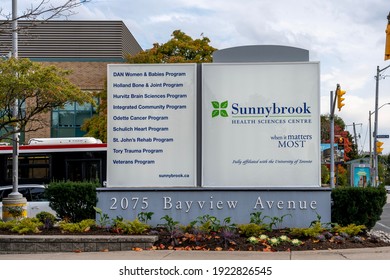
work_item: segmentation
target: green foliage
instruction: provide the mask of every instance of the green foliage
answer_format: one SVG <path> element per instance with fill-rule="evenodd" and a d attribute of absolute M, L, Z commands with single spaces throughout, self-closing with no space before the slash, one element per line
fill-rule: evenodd
<path fill-rule="evenodd" d="M 39 228 L 43 226 L 43 223 L 41 222 L 36 218 L 22 218 L 24 219 L 16 220 L 10 220 L 6 222 L 0 222 L 0 229 L 5 230 L 7 230 L 18 233 L 18 234 L 37 233 L 39 232 Z"/>
<path fill-rule="evenodd" d="M 331 216 L 332 222 L 339 225 L 344 226 L 352 224 L 359 225 L 364 225 L 367 229 L 371 229 L 380 219 L 383 209 L 383 207 L 386 203 L 387 197 L 386 190 L 382 187 L 367 187 L 363 188 L 353 187 L 340 187 L 332 190 L 331 196 L 333 201 Z"/>
<path fill-rule="evenodd" d="M 131 234 L 129 235 L 136 234 L 143 234 L 148 230 L 150 229 L 150 226 L 142 222 L 137 219 L 136 219 L 132 221 L 125 220 L 117 221 L 115 225 L 115 226 L 119 232 L 126 234 Z"/>
<path fill-rule="evenodd" d="M 68 102 L 75 102 L 81 104 L 88 102 L 93 103 L 93 100 L 89 93 L 82 91 L 68 80 L 69 71 L 60 69 L 52 65 L 48 66 L 22 58 L 18 59 L 12 58 L 5 60 L 0 60 L 0 131 L 2 131 L 0 139 L 6 139 L 14 132 L 13 128 L 17 128 L 18 132 L 35 131 L 38 129 L 46 127 L 47 124 L 40 119 L 38 115 L 43 113 L 50 112 L 53 108 L 62 107 Z M 13 107 L 16 99 L 20 101 L 18 111 L 21 112 L 17 117 L 13 116 Z M 22 108 L 25 104 L 29 105 Z"/>
<path fill-rule="evenodd" d="M 15 225 L 11 230 L 11 231 L 16 232 L 20 234 L 33 233 L 37 233 L 39 232 L 39 228 L 43 226 L 43 222 L 42 224 L 38 219 L 30 218 L 26 218 L 19 221 Z"/>
<path fill-rule="evenodd" d="M 56 217 L 52 214 L 48 212 L 44 211 L 43 211 L 36 214 L 36 218 L 41 222 L 43 223 L 45 229 L 46 228 L 51 228 L 53 227 L 56 220 Z"/>
<path fill-rule="evenodd" d="M 210 41 L 208 37 L 204 37 L 194 40 L 183 32 L 179 30 L 175 30 L 172 34 L 172 39 L 165 43 L 161 44 L 155 43 L 152 48 L 141 52 L 134 56 L 128 55 L 126 58 L 126 62 L 131 63 L 203 63 L 212 62 L 212 54 L 216 49 L 209 45 Z"/>
<path fill-rule="evenodd" d="M 137 217 L 139 220 L 140 221 L 146 224 L 147 224 L 149 220 L 150 221 L 154 213 L 152 212 L 140 212 L 137 216 Z"/>
<path fill-rule="evenodd" d="M 228 230 L 231 231 L 235 231 L 237 227 L 237 225 L 231 222 L 231 217 L 225 217 L 221 225 L 220 226 L 219 230 L 224 230 L 224 231 Z"/>
<path fill-rule="evenodd" d="M 223 221 L 222 223 L 214 216 L 207 214 L 206 215 L 200 216 L 195 220 L 190 223 L 190 226 L 194 228 L 194 227 L 203 232 L 207 234 L 212 233 L 210 232 L 227 231 L 235 231 L 236 227 L 236 224 L 232 223 L 231 222 L 231 217 L 226 217 Z"/>
<path fill-rule="evenodd" d="M 94 206 L 95 207 L 93 207 L 96 212 L 99 216 L 98 222 L 99 226 L 103 228 L 107 226 L 109 222 L 109 219 L 108 214 L 104 213 L 103 213 L 102 209 L 99 208 Z"/>
<path fill-rule="evenodd" d="M 330 182 L 330 172 L 326 165 L 321 165 L 321 183 L 324 184 L 329 184 Z"/>
<path fill-rule="evenodd" d="M 261 217 L 262 213 L 263 212 L 255 212 L 250 214 L 250 223 L 253 223 L 259 225 L 263 225 L 264 223 L 264 218 Z"/>
<path fill-rule="evenodd" d="M 76 223 L 72 223 L 61 221 L 59 224 L 60 229 L 66 232 L 79 232 L 79 233 L 88 231 L 91 227 L 96 226 L 96 223 L 94 219 L 86 219 Z"/>
<path fill-rule="evenodd" d="M 94 93 L 94 97 L 98 99 L 99 103 L 96 109 L 97 114 L 94 115 L 90 118 L 84 121 L 80 129 L 86 132 L 85 136 L 92 137 L 99 139 L 104 143 L 107 143 L 107 86 L 105 83 L 105 89 L 99 92 Z"/>
<path fill-rule="evenodd" d="M 265 224 L 268 231 L 272 231 L 274 228 L 278 228 L 283 222 L 285 217 L 290 216 L 290 217 L 293 215 L 289 214 L 286 214 L 280 217 L 276 217 L 265 216 L 265 218 L 267 218 L 271 220 L 271 222 L 267 224 Z"/>
<path fill-rule="evenodd" d="M 332 231 L 340 234 L 341 233 L 345 233 L 349 235 L 350 236 L 355 236 L 359 234 L 361 232 L 366 229 L 366 226 L 362 225 L 359 225 L 351 224 L 347 226 L 345 226 L 335 225 L 332 229 Z"/>
<path fill-rule="evenodd" d="M 207 215 L 200 216 L 194 221 L 191 224 L 195 227 L 197 223 L 198 225 L 198 229 L 207 234 L 213 231 L 213 232 L 217 232 L 221 226 L 220 223 L 220 219 L 219 221 L 216 217 L 206 214 Z"/>
<path fill-rule="evenodd" d="M 327 230 L 327 229 L 323 227 L 320 221 L 317 221 L 313 223 L 312 224 L 309 228 L 294 228 L 290 229 L 290 233 L 294 236 L 298 237 L 315 237 Z"/>
<path fill-rule="evenodd" d="M 0 229 L 3 230 L 9 230 L 19 221 L 15 220 L 9 220 L 7 221 L 0 221 Z"/>
<path fill-rule="evenodd" d="M 163 226 L 170 232 L 174 231 L 179 223 L 178 221 L 173 220 L 173 218 L 167 215 L 163 216 L 160 220 L 164 220 L 167 222 L 161 225 Z"/>
<path fill-rule="evenodd" d="M 124 218 L 120 216 L 116 216 L 118 217 L 112 219 L 112 224 L 110 230 L 111 231 L 115 233 L 121 233 L 122 231 L 122 229 L 120 227 L 121 224 L 124 220 Z"/>
<path fill-rule="evenodd" d="M 71 222 L 78 222 L 87 219 L 94 219 L 96 214 L 94 207 L 97 202 L 96 188 L 100 186 L 98 182 L 79 182 L 61 181 L 59 182 L 51 182 L 45 191 L 51 208 L 55 211 L 60 219 L 64 220 L 68 220 Z"/>
<path fill-rule="evenodd" d="M 345 168 L 340 164 L 338 164 L 337 167 L 337 185 L 340 186 L 348 186 L 348 173 L 346 168 Z"/>
<path fill-rule="evenodd" d="M 7 223 L 0 219 L 0 230 L 4 230 L 9 229 L 7 227 Z"/>
<path fill-rule="evenodd" d="M 245 236 L 247 237 L 256 236 L 260 235 L 264 233 L 266 229 L 265 229 L 264 225 L 261 225 L 253 223 L 248 223 L 250 224 L 242 224 L 238 225 L 239 232 Z"/>

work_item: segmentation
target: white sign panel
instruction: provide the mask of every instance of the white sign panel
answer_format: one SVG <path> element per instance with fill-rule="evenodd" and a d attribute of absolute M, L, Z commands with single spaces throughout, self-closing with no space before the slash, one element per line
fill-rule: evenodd
<path fill-rule="evenodd" d="M 202 186 L 282 186 L 307 187 L 320 186 L 320 122 L 319 63 L 299 63 L 239 64 L 202 64 Z"/>
<path fill-rule="evenodd" d="M 107 183 L 108 187 L 135 187 L 196 186 L 196 64 L 152 64 L 126 64 L 124 65 L 108 65 L 108 128 Z"/>

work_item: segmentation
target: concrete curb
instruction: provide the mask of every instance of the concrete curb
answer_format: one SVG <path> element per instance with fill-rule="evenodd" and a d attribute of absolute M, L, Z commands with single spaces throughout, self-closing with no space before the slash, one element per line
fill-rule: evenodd
<path fill-rule="evenodd" d="M 178 260 L 186 261 L 203 260 L 274 260 L 279 261 L 302 260 L 335 260 L 339 261 L 358 260 L 390 260 L 390 247 L 378 247 L 374 248 L 363 248 L 357 249 L 335 250 L 302 251 L 282 252 L 261 252 L 239 251 L 184 251 L 162 250 L 122 251 L 86 252 L 68 252 L 32 254 L 0 254 L 0 260 L 136 260 L 140 261 L 147 260 L 159 260 L 163 261 Z"/>

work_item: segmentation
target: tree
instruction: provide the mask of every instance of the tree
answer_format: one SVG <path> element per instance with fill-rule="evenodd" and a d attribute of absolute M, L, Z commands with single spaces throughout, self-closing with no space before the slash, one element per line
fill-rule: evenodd
<path fill-rule="evenodd" d="M 97 110 L 97 114 L 86 120 L 84 122 L 81 129 L 87 132 L 86 136 L 94 137 L 101 140 L 102 142 L 107 143 L 107 90 L 107 85 L 104 90 L 95 94 L 95 95 L 100 101 Z"/>
<path fill-rule="evenodd" d="M 386 154 L 388 155 L 378 155 L 379 162 L 378 167 L 379 178 L 381 178 L 380 181 L 386 185 L 390 185 L 390 154 Z"/>
<path fill-rule="evenodd" d="M 321 184 L 329 184 L 330 178 L 330 172 L 326 165 L 321 165 Z"/>
<path fill-rule="evenodd" d="M 155 43 L 152 49 L 142 51 L 136 55 L 133 56 L 129 55 L 126 56 L 126 62 L 131 63 L 205 63 L 212 62 L 212 54 L 216 49 L 209 45 L 210 41 L 209 38 L 203 36 L 201 39 L 194 40 L 183 32 L 179 30 L 175 30 L 171 36 L 174 38 L 163 44 Z"/>
<path fill-rule="evenodd" d="M 216 49 L 209 45 L 210 41 L 207 37 L 201 37 L 203 38 L 194 40 L 183 32 L 179 30 L 177 30 L 172 33 L 172 39 L 166 43 L 162 44 L 155 43 L 152 49 L 142 51 L 136 55 L 126 55 L 126 62 L 135 64 L 138 63 L 203 63 L 212 62 L 212 54 Z M 100 103 L 97 109 L 97 114 L 83 123 L 82 129 L 87 132 L 86 136 L 94 137 L 106 142 L 107 136 L 107 89 L 97 94 L 100 101 Z"/>
<path fill-rule="evenodd" d="M 70 71 L 62 70 L 54 66 L 44 66 L 36 62 L 33 62 L 28 59 L 12 59 L 0 61 L 0 140 L 9 138 L 16 127 L 16 132 L 22 132 L 35 131 L 48 125 L 40 115 L 58 107 L 62 107 L 69 102 L 76 102 L 82 104 L 86 102 L 93 102 L 92 96 L 88 93 L 83 92 L 66 78 Z M 14 117 L 14 112 L 15 100 L 18 100 L 18 115 Z"/>
<path fill-rule="evenodd" d="M 346 126 L 343 120 L 339 117 L 335 115 L 334 122 L 334 134 L 335 136 L 334 143 L 338 143 L 338 141 L 341 137 L 343 139 L 343 143 L 341 144 L 344 149 L 344 160 L 347 161 L 352 160 L 358 158 L 358 154 L 357 147 L 356 143 L 353 143 L 352 139 L 352 135 L 345 129 Z M 329 114 L 327 115 L 321 115 L 321 143 L 330 143 L 330 118 Z"/>

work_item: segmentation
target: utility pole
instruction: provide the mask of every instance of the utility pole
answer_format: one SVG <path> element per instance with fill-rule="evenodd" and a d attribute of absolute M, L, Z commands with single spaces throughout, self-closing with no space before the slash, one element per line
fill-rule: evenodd
<path fill-rule="evenodd" d="M 373 113 L 372 114 L 370 110 L 369 112 L 369 137 L 370 141 L 369 142 L 369 146 L 370 166 L 370 172 L 371 176 L 370 180 L 372 183 L 375 179 L 373 175 L 373 162 L 372 145 L 372 137 L 371 120 L 371 116 Z"/>
<path fill-rule="evenodd" d="M 355 146 L 356 144 L 357 152 L 359 152 L 358 144 L 357 139 L 358 141 L 358 137 L 356 131 L 356 125 L 358 125 L 362 126 L 364 124 L 360 123 L 357 123 L 357 124 L 353 122 L 353 124 L 351 125 L 345 125 L 345 127 L 352 126 L 353 126 L 354 140 Z M 360 139 L 360 134 L 359 137 Z"/>
<path fill-rule="evenodd" d="M 330 182 L 331 188 L 335 188 L 335 183 L 334 160 L 334 112 L 336 100 L 336 95 L 334 99 L 333 96 L 333 91 L 331 91 L 330 94 L 330 153 L 331 151 L 330 158 Z"/>
<path fill-rule="evenodd" d="M 375 99 L 375 109 L 374 114 L 375 112 L 374 127 L 373 137 L 374 139 L 373 148 L 374 156 L 373 161 L 374 159 L 374 187 L 378 186 L 379 181 L 378 170 L 378 153 L 376 147 L 377 147 L 378 123 L 378 115 L 379 107 L 378 109 L 379 93 L 379 85 L 380 73 L 389 68 L 390 66 L 389 64 L 388 66 L 382 69 L 380 69 L 377 65 L 377 70 L 375 78 L 376 82 Z"/>
<path fill-rule="evenodd" d="M 339 84 L 337 84 L 335 93 L 334 97 L 332 90 L 330 93 L 330 141 L 331 149 L 330 178 L 330 184 L 333 189 L 335 186 L 335 174 L 334 167 L 335 169 L 334 150 L 334 113 L 336 105 L 336 101 L 337 101 L 337 105 L 339 112 L 341 109 L 345 104 L 343 103 L 344 99 L 342 96 L 347 92 L 343 90 L 342 91 Z"/>
<path fill-rule="evenodd" d="M 373 145 L 374 157 L 374 186 L 378 186 L 379 181 L 378 168 L 378 153 L 377 149 L 378 121 L 378 115 L 379 107 L 378 109 L 379 93 L 379 85 L 380 73 L 389 68 L 390 66 L 389 64 L 388 66 L 382 69 L 380 69 L 378 65 L 375 78 L 376 82 L 375 99 L 375 110 L 374 131 L 373 135 L 374 141 Z M 386 31 L 385 53 L 384 58 L 385 61 L 389 59 L 390 59 L 390 11 L 387 17 L 388 21 Z"/>

